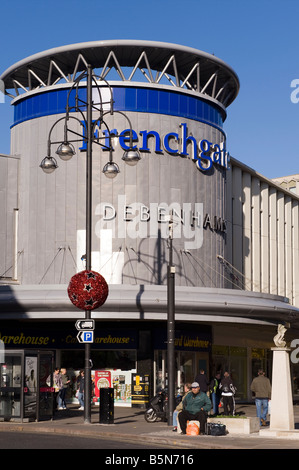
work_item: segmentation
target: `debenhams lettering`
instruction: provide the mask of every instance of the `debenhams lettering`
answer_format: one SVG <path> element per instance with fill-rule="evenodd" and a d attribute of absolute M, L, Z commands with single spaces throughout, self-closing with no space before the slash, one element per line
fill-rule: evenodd
<path fill-rule="evenodd" d="M 188 135 L 187 123 L 181 123 L 179 132 L 171 132 L 162 137 L 156 130 L 143 130 L 139 132 L 141 139 L 140 146 L 134 145 L 134 149 L 138 148 L 140 152 L 150 152 L 149 143 L 149 139 L 154 139 L 155 149 L 155 153 L 161 153 L 165 152 L 174 156 L 179 156 L 183 158 L 189 158 L 193 160 L 199 170 L 206 171 L 210 170 L 215 163 L 229 170 L 230 155 L 226 150 L 225 140 L 219 144 L 213 143 L 205 139 L 197 140 L 192 134 Z M 110 130 L 110 136 L 118 136 L 120 145 L 123 150 L 129 150 L 129 129 L 125 129 L 119 133 L 117 128 Z M 94 133 L 95 137 L 99 142 L 103 140 L 103 150 L 109 150 L 109 131 L 96 128 Z M 134 142 L 139 144 L 139 140 L 137 132 L 133 129 L 132 132 Z M 80 148 L 81 152 L 86 150 L 86 139 L 84 145 Z M 84 129 L 84 122 L 81 123 Z M 191 149 L 191 154 L 187 151 Z"/>
<path fill-rule="evenodd" d="M 174 202 L 170 204 L 164 203 L 150 203 L 148 206 L 140 202 L 133 202 L 128 204 L 126 200 L 126 195 L 118 195 L 118 203 L 116 207 L 108 202 L 102 202 L 97 205 L 95 211 L 95 215 L 99 217 L 95 225 L 95 233 L 101 240 L 102 236 L 102 230 L 111 230 L 112 238 L 126 238 L 127 235 L 130 239 L 145 238 L 169 238 L 171 225 L 172 237 L 176 239 L 185 238 L 184 245 L 185 249 L 197 249 L 201 247 L 203 242 L 203 229 L 210 229 L 216 232 L 226 232 L 226 220 L 217 215 L 203 214 L 203 203 L 185 203 L 181 204 Z"/>
<path fill-rule="evenodd" d="M 142 238 L 155 238 L 159 236 L 162 238 L 169 238 L 170 222 L 170 214 L 172 214 L 173 225 L 172 230 L 173 238 L 180 238 L 183 236 L 187 240 L 184 245 L 186 249 L 196 249 L 202 247 L 203 237 L 203 203 L 197 203 L 193 205 L 190 203 L 184 203 L 182 208 L 179 203 L 173 203 L 169 205 L 165 203 L 150 203 L 149 207 L 139 202 L 127 204 L 125 195 L 118 195 L 118 204 L 117 208 L 107 202 L 102 202 L 96 206 L 95 215 L 99 217 L 95 226 L 95 233 L 101 239 L 101 232 L 108 229 L 112 231 L 112 238 L 125 238 L 127 236 L 133 239 Z"/>

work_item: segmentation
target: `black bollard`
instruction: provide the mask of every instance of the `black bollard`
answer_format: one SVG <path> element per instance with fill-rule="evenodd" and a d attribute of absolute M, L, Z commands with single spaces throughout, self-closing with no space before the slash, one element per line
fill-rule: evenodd
<path fill-rule="evenodd" d="M 99 423 L 102 424 L 114 424 L 114 389 L 112 388 L 100 388 L 100 396 Z"/>

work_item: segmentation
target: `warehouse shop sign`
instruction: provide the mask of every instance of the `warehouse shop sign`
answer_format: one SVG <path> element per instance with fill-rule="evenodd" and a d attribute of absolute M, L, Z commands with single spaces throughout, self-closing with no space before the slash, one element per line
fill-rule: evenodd
<path fill-rule="evenodd" d="M 204 331 L 193 331 L 181 330 L 177 329 L 175 332 L 175 349 L 185 351 L 203 351 L 207 352 L 211 351 L 212 343 L 212 337 L 211 333 L 210 328 Z M 154 349 L 166 349 L 167 345 L 167 335 L 165 331 L 158 328 L 154 330 L 153 345 Z"/>
<path fill-rule="evenodd" d="M 0 331 L 0 341 L 6 346 L 17 346 L 21 345 L 26 346 L 37 346 L 41 347 L 50 345 L 50 337 L 38 334 L 25 334 L 21 332 L 17 334 L 2 334 Z"/>
<path fill-rule="evenodd" d="M 65 331 L 63 333 L 58 329 L 41 328 L 26 330 L 19 330 L 18 327 L 8 328 L 3 327 L 0 331 L 0 339 L 1 351 L 8 349 L 28 348 L 73 349 L 79 349 L 83 347 L 77 340 L 77 335 L 78 331 L 73 329 L 69 332 Z M 138 347 L 138 332 L 134 329 L 101 329 L 99 331 L 95 330 L 93 346 L 94 349 L 134 349 Z"/>
<path fill-rule="evenodd" d="M 181 123 L 178 132 L 171 132 L 161 137 L 157 131 L 153 130 L 150 131 L 146 130 L 139 131 L 140 140 L 136 131 L 132 129 L 133 142 L 139 144 L 132 147 L 142 152 L 150 152 L 149 143 L 149 139 L 154 139 L 155 149 L 155 153 L 162 154 L 165 152 L 171 155 L 183 158 L 189 158 L 194 161 L 198 169 L 205 172 L 211 169 L 216 164 L 226 169 L 230 169 L 230 156 L 226 149 L 225 140 L 219 144 L 213 143 L 206 139 L 197 140 L 192 134 L 188 135 L 187 123 Z M 129 150 L 130 135 L 130 129 L 125 129 L 119 133 L 117 129 L 107 130 L 96 128 L 94 132 L 95 139 L 102 143 L 104 152 L 110 148 L 110 140 L 109 136 L 112 137 L 112 146 L 113 144 L 113 136 L 118 136 L 119 144 L 123 150 Z M 80 150 L 86 152 L 86 138 Z M 84 136 L 86 132 L 83 120 L 81 122 L 83 129 Z M 188 152 L 191 146 L 191 153 Z"/>

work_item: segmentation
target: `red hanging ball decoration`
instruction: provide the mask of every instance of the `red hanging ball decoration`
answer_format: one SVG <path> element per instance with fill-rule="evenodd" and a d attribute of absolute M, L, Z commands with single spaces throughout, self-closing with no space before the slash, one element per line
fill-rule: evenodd
<path fill-rule="evenodd" d="M 104 304 L 108 296 L 109 289 L 106 280 L 97 272 L 89 270 L 84 270 L 74 275 L 71 279 L 67 289 L 70 300 L 77 308 L 84 310 L 93 310 Z"/>

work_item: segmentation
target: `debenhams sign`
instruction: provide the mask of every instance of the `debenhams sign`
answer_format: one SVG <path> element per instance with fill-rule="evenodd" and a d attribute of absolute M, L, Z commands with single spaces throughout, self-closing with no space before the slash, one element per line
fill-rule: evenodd
<path fill-rule="evenodd" d="M 226 169 L 229 169 L 230 156 L 226 149 L 225 140 L 219 144 L 211 142 L 206 139 L 197 140 L 192 134 L 188 135 L 187 123 L 181 123 L 178 132 L 170 132 L 161 137 L 157 131 L 153 130 L 150 131 L 146 130 L 139 131 L 140 140 L 136 131 L 132 129 L 133 142 L 141 145 L 135 144 L 133 148 L 137 149 L 141 152 L 150 152 L 149 143 L 149 139 L 154 139 L 154 151 L 161 154 L 165 152 L 171 155 L 185 158 L 189 158 L 193 160 L 199 170 L 206 171 L 210 170 L 214 164 L 216 164 Z M 129 129 L 125 129 L 119 133 L 117 128 L 110 130 L 110 136 L 118 136 L 120 145 L 123 150 L 129 150 Z M 109 131 L 95 128 L 95 138 L 102 142 L 103 140 L 103 150 L 109 150 Z M 82 151 L 86 150 L 86 142 L 80 149 Z"/>
<path fill-rule="evenodd" d="M 179 203 L 174 202 L 169 205 L 165 203 L 151 203 L 147 206 L 140 202 L 127 204 L 125 195 L 118 195 L 118 203 L 116 208 L 110 203 L 101 202 L 96 207 L 95 213 L 97 220 L 95 226 L 95 234 L 101 240 L 103 235 L 103 230 L 110 230 L 112 238 L 126 238 L 127 235 L 130 239 L 145 238 L 169 238 L 171 230 L 172 237 L 176 239 L 184 238 L 184 248 L 188 250 L 201 248 L 203 241 L 203 229 L 209 229 L 214 232 L 218 232 L 224 234 L 226 231 L 226 221 L 221 217 L 209 214 L 209 213 L 204 214 L 203 203 L 183 203 L 182 207 Z"/>

